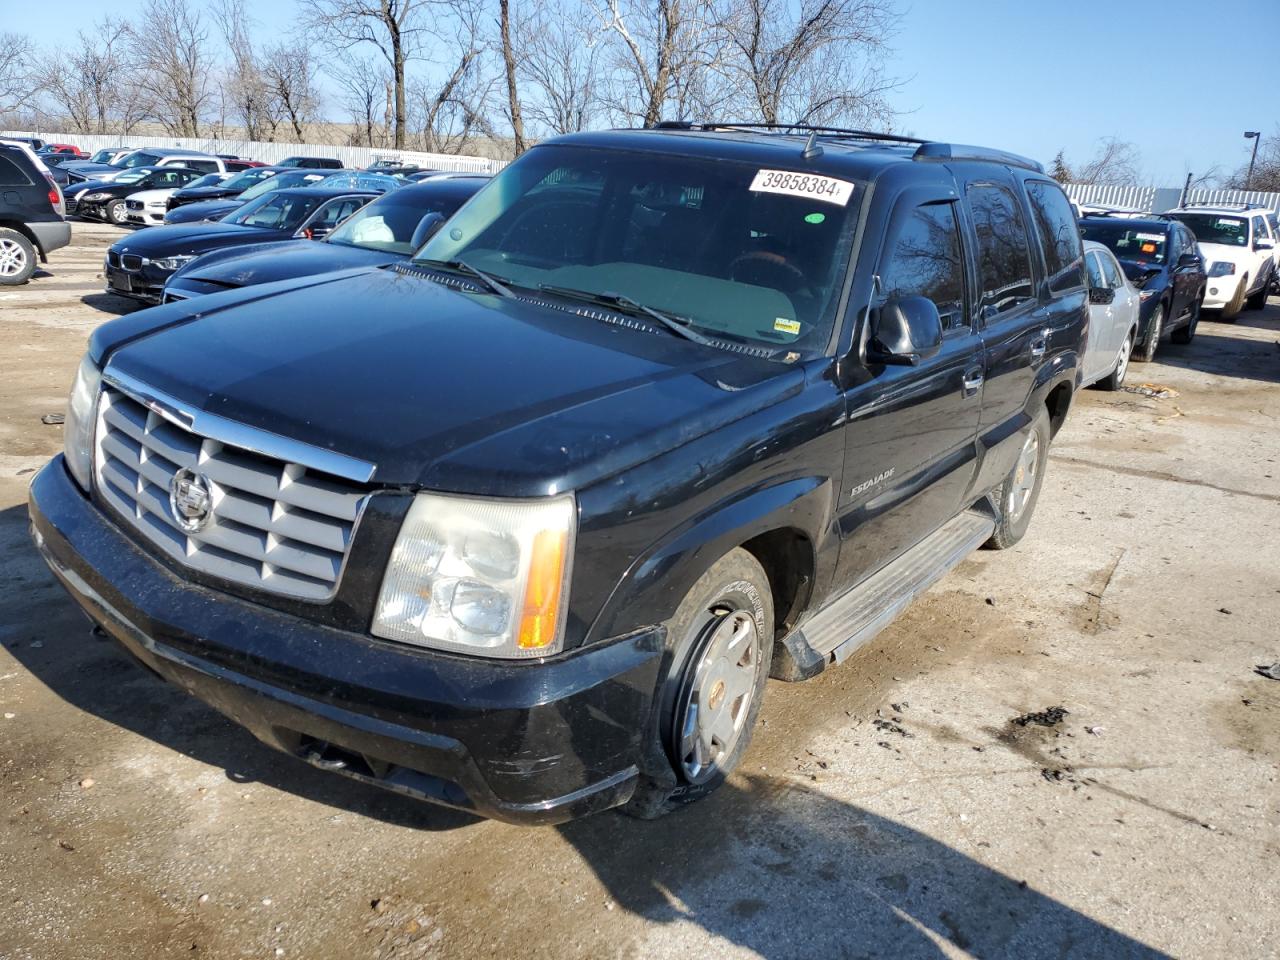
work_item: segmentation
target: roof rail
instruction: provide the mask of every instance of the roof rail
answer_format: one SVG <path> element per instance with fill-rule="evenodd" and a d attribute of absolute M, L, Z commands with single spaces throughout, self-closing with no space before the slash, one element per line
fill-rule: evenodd
<path fill-rule="evenodd" d="M 1244 202 L 1207 202 L 1186 203 L 1182 204 L 1179 209 L 1191 208 L 1195 207 L 1217 209 L 1228 209 L 1244 211 L 1257 209 L 1269 211 L 1272 209 L 1266 205 Z"/>
<path fill-rule="evenodd" d="M 759 130 L 769 132 L 794 132 L 814 134 L 839 139 L 850 139 L 910 144 L 923 144 L 929 141 L 918 138 L 889 133 L 798 123 L 709 122 L 695 123 L 688 121 L 659 121 L 653 129 L 714 131 L 719 130 Z"/>
<path fill-rule="evenodd" d="M 969 145 L 934 142 L 924 142 L 915 153 L 913 159 L 924 161 L 968 160 L 989 161 L 1032 170 L 1044 174 L 1044 168 L 1039 162 L 1019 155 L 995 149 Z"/>

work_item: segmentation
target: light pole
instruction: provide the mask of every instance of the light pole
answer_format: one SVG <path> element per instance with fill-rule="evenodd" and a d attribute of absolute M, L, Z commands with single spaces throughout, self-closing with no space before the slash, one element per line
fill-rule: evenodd
<path fill-rule="evenodd" d="M 1243 136 L 1247 139 L 1253 139 L 1254 142 L 1249 166 L 1244 188 L 1246 192 L 1250 189 L 1251 183 L 1258 147 L 1260 140 L 1260 131 L 1246 131 Z"/>

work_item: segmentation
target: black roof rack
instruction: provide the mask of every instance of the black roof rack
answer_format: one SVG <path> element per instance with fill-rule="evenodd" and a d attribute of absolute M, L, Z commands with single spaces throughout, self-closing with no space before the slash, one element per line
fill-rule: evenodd
<path fill-rule="evenodd" d="M 815 138 L 819 136 L 839 140 L 853 140 L 918 146 L 912 159 L 922 161 L 975 160 L 994 162 L 1044 173 L 1044 168 L 1039 162 L 1013 153 L 984 147 L 948 143 L 897 134 L 807 124 L 724 122 L 661 121 L 654 126 L 657 130 L 698 130 L 705 131 L 730 130 L 809 133 L 806 153 L 811 153 Z"/>
<path fill-rule="evenodd" d="M 1269 211 L 1272 209 L 1264 204 L 1257 204 L 1245 202 L 1216 202 L 1204 201 L 1206 202 L 1186 203 L 1182 204 L 1178 209 L 1200 208 L 1225 209 L 1242 211 L 1255 210 Z"/>

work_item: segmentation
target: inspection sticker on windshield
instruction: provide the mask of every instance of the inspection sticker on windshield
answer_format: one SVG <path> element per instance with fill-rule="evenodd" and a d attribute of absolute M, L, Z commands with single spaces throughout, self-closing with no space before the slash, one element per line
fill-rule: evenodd
<path fill-rule="evenodd" d="M 1137 233 L 1135 237 L 1139 240 L 1147 241 L 1164 242 L 1164 235 L 1144 233 Z"/>
<path fill-rule="evenodd" d="M 804 174 L 788 171 L 762 169 L 757 172 L 749 188 L 753 192 L 764 192 L 809 198 L 845 207 L 853 195 L 854 185 L 846 181 L 813 174 Z"/>

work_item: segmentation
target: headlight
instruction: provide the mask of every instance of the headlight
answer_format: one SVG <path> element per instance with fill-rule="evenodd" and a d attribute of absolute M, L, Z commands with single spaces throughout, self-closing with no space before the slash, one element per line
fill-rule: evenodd
<path fill-rule="evenodd" d="M 181 255 L 171 257 L 151 260 L 150 263 L 162 269 L 175 271 L 185 264 L 196 258 L 196 255 Z"/>
<path fill-rule="evenodd" d="M 84 202 L 96 202 L 105 200 L 111 198 L 111 194 L 104 192 L 97 192 L 93 193 L 80 195 L 80 200 Z"/>
<path fill-rule="evenodd" d="M 503 658 L 543 657 L 560 651 L 575 533 L 575 504 L 571 496 L 529 501 L 492 500 L 419 493 L 407 514 L 390 557 L 376 608 L 372 633 L 384 638 L 433 648 Z"/>
<path fill-rule="evenodd" d="M 93 447 L 96 419 L 96 410 L 102 374 L 86 353 L 79 365 L 68 401 L 64 430 L 64 452 L 69 471 L 86 493 L 89 489 L 93 462 Z"/>
<path fill-rule="evenodd" d="M 1209 277 L 1217 277 L 1230 275 L 1234 275 L 1236 271 L 1236 266 L 1233 262 L 1218 261 L 1211 263 L 1208 274 Z"/>

